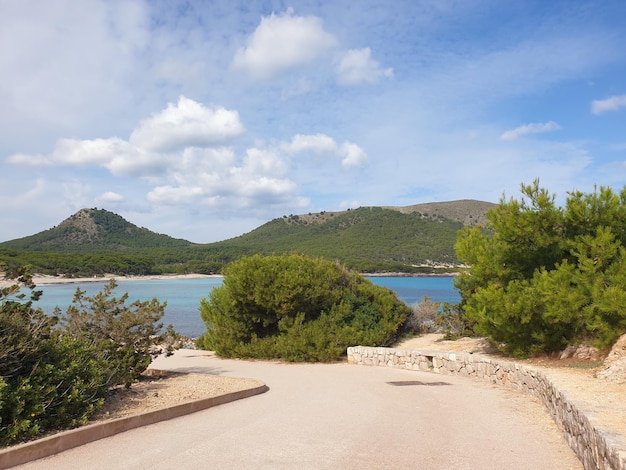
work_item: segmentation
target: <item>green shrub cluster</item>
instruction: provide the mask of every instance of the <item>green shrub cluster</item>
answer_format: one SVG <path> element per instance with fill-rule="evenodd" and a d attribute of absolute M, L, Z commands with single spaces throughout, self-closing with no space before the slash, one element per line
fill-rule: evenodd
<path fill-rule="evenodd" d="M 626 188 L 618 194 L 603 186 L 590 194 L 575 192 L 569 194 L 564 207 L 555 205 L 555 196 L 550 194 L 535 181 L 532 185 L 522 185 L 523 200 L 504 200 L 487 215 L 487 230 L 479 228 L 464 229 L 457 243 L 457 256 L 471 268 L 457 279 L 456 285 L 460 290 L 464 309 L 469 319 L 476 322 L 476 331 L 499 343 L 504 351 L 516 356 L 524 356 L 536 353 L 557 351 L 569 344 L 587 342 L 606 349 L 626 330 Z"/>
<path fill-rule="evenodd" d="M 34 306 L 40 295 L 27 272 L 21 269 L 14 271 L 0 265 L 0 270 L 4 269 L 6 278 L 15 280 L 11 286 L 0 289 L 0 447 L 33 438 L 44 432 L 82 425 L 101 407 L 109 388 L 122 384 L 129 386 L 148 365 L 152 355 L 158 351 L 154 347 L 162 338 L 157 333 L 160 326 L 156 323 L 163 314 L 163 307 L 155 300 L 124 305 L 127 295 L 117 299 L 111 296 L 115 283 L 108 284 L 103 292 L 87 298 L 82 291 L 77 290 L 74 303 L 63 316 L 48 316 Z"/>
<path fill-rule="evenodd" d="M 265 256 L 256 255 L 239 259 L 225 268 L 223 285 L 212 290 L 208 299 L 202 299 L 200 309 L 207 331 L 198 341 L 198 347 L 213 350 L 223 357 L 278 358 L 290 361 L 327 362 L 339 359 L 350 345 L 386 346 L 392 343 L 400 334 L 410 310 L 391 290 L 375 285 L 358 274 L 350 272 L 337 263 L 322 259 L 296 255 Z"/>

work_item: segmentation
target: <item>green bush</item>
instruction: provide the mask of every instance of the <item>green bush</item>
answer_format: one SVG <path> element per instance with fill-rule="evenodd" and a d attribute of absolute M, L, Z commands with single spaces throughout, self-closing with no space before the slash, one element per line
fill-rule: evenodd
<path fill-rule="evenodd" d="M 523 200 L 503 201 L 487 215 L 487 230 L 477 227 L 463 230 L 457 243 L 458 258 L 471 267 L 454 282 L 461 292 L 463 309 L 470 320 L 476 322 L 475 330 L 501 345 L 502 350 L 515 356 L 557 351 L 569 344 L 585 342 L 605 349 L 626 331 L 626 204 L 626 188 L 618 195 L 609 188 L 600 188 L 590 195 L 577 192 L 569 194 L 564 208 L 556 206 L 555 199 L 535 181 L 532 185 L 522 185 Z"/>
<path fill-rule="evenodd" d="M 163 340 L 158 322 L 162 316 L 164 306 L 156 300 L 125 305 L 127 294 L 118 299 L 111 296 L 116 282 L 109 283 L 102 292 L 88 298 L 78 289 L 73 303 L 61 323 L 61 329 L 57 316 L 47 316 L 39 309 L 32 307 L 40 295 L 26 269 L 12 270 L 0 265 L 7 278 L 15 281 L 11 286 L 0 289 L 0 447 L 36 437 L 46 431 L 75 427 L 85 423 L 102 404 L 109 387 L 120 384 L 130 385 L 149 364 L 152 356 L 161 351 L 155 346 Z M 31 291 L 29 295 L 22 292 L 25 287 Z M 171 328 L 166 334 L 173 335 Z"/>
<path fill-rule="evenodd" d="M 17 280 L 12 286 L 0 290 L 0 445 L 4 446 L 34 437 L 45 431 L 58 428 L 73 427 L 86 421 L 101 404 L 107 389 L 101 372 L 105 364 L 84 343 L 62 335 L 55 327 L 57 318 L 47 316 L 39 309 L 33 308 L 33 302 L 38 299 L 39 294 L 26 271 L 6 272 L 7 278 Z M 24 286 L 32 292 L 28 297 L 20 291 Z"/>
<path fill-rule="evenodd" d="M 227 265 L 223 285 L 212 290 L 208 299 L 203 299 L 199 310 L 208 330 L 198 341 L 198 347 L 213 350 L 223 357 L 279 358 L 290 361 L 333 361 L 339 359 L 349 345 L 386 346 L 396 340 L 408 316 L 410 310 L 391 290 L 375 285 L 358 274 L 350 272 L 335 262 L 296 255 L 266 256 L 256 255 L 244 258 Z"/>
<path fill-rule="evenodd" d="M 62 318 L 62 322 L 66 334 L 91 346 L 106 362 L 107 366 L 105 372 L 108 386 L 123 384 L 128 388 L 149 365 L 153 357 L 163 352 L 160 346 L 165 344 L 169 352 L 176 336 L 170 325 L 163 335 L 161 332 L 163 325 L 159 323 L 164 314 L 166 303 L 161 303 L 155 298 L 148 301 L 135 301 L 127 305 L 128 296 L 127 292 L 118 298 L 112 295 L 118 283 L 112 279 L 104 287 L 102 291 L 90 297 L 85 295 L 85 291 L 77 289 L 73 301 Z"/>

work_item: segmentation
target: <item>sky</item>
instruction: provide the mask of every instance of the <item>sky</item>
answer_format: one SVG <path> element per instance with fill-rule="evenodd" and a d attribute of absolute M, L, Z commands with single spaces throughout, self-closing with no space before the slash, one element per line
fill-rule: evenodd
<path fill-rule="evenodd" d="M 0 242 L 50 229 L 82 208 L 102 208 L 115 212 L 136 225 L 202 244 L 239 236 L 279 216 L 371 206 L 399 206 L 466 199 L 498 202 L 502 197 L 520 197 L 520 185 L 537 179 L 561 202 L 571 190 L 591 192 L 599 185 L 621 190 L 626 183 L 626 3 L 622 0 L 331 0 L 213 0 L 209 1 L 151 0 L 0 0 Z"/>

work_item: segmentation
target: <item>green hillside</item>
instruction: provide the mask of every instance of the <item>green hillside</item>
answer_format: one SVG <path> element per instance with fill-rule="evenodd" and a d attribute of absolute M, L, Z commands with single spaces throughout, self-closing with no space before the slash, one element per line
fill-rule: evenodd
<path fill-rule="evenodd" d="M 120 216 L 107 210 L 94 208 L 95 209 L 82 209 L 62 222 L 57 226 L 34 235 L 6 242 L 0 244 L 0 248 L 5 249 L 23 251 L 39 251 L 88 253 L 103 253 L 125 251 L 132 251 L 137 249 L 169 247 L 190 246 L 190 242 L 165 235 L 155 233 L 145 228 L 141 228 L 127 221 Z"/>
<path fill-rule="evenodd" d="M 371 270 L 377 267 L 396 268 L 422 264 L 455 263 L 454 245 L 457 232 L 462 227 L 461 223 L 442 218 L 434 220 L 422 217 L 419 213 L 404 214 L 399 211 L 377 208 L 361 208 L 329 216 L 324 222 L 318 223 L 297 215 L 276 219 L 243 236 L 215 244 L 209 250 L 224 248 L 239 249 L 266 254 L 296 252 L 338 260 L 354 268 Z"/>
<path fill-rule="evenodd" d="M 467 200 L 405 207 L 367 207 L 346 211 L 284 216 L 273 220 L 246 234 L 224 241 L 207 244 L 197 244 L 152 232 L 134 225 L 114 213 L 96 209 L 83 209 L 52 229 L 30 236 L 0 244 L 0 260 L 12 264 L 31 264 L 36 272 L 77 276 L 110 273 L 118 274 L 199 273 L 219 273 L 223 265 L 244 255 L 298 253 L 336 260 L 352 269 L 364 272 L 431 272 L 434 266 L 454 266 L 457 262 L 454 250 L 457 234 L 464 224 L 470 225 L 484 222 L 484 213 L 494 204 Z"/>

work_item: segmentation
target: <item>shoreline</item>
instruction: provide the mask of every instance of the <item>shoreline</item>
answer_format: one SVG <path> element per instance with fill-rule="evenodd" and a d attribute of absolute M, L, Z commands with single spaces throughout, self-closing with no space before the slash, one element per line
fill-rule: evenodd
<path fill-rule="evenodd" d="M 143 275 L 122 275 L 106 274 L 102 276 L 86 277 L 68 277 L 37 274 L 32 276 L 33 283 L 37 286 L 43 285 L 66 284 L 88 283 L 97 282 L 107 282 L 112 279 L 119 281 L 136 281 L 157 280 L 180 279 L 224 278 L 222 274 L 204 274 L 193 273 L 189 274 Z M 396 272 L 392 273 L 359 273 L 365 277 L 455 277 L 459 275 L 459 272 L 441 273 L 405 273 Z M 4 288 L 14 284 L 14 281 L 0 278 L 0 288 Z"/>
<path fill-rule="evenodd" d="M 224 276 L 215 274 L 207 275 L 202 274 L 162 275 L 137 275 L 123 276 L 110 274 L 94 277 L 78 277 L 72 278 L 48 275 L 35 274 L 32 278 L 33 282 L 36 286 L 43 285 L 68 284 L 98 282 L 107 282 L 114 278 L 117 281 L 167 280 L 168 279 L 192 279 L 215 278 L 221 278 Z M 0 279 L 0 288 L 9 286 L 15 284 L 14 280 Z"/>

